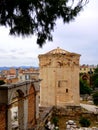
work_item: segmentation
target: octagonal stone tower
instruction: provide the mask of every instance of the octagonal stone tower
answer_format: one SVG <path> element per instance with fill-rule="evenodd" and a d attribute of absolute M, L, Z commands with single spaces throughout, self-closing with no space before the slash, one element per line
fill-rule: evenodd
<path fill-rule="evenodd" d="M 42 54 L 38 56 L 39 58 L 40 76 L 40 77 L 42 80 L 41 84 L 40 85 L 40 105 L 43 106 L 59 106 L 63 107 L 67 105 L 74 105 L 78 106 L 80 104 L 79 99 L 79 64 L 80 54 L 72 53 L 62 49 L 58 47 L 58 48 L 55 49 L 45 54 Z"/>

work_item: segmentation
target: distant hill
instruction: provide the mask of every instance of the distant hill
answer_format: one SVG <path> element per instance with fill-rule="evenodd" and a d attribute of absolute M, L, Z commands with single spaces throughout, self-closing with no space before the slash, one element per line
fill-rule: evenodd
<path fill-rule="evenodd" d="M 11 68 L 15 68 L 16 69 L 21 68 L 25 69 L 30 68 L 36 68 L 36 69 L 40 67 L 27 66 L 23 66 L 15 67 L 17 66 L 13 66 L 11 67 L 0 67 L 0 71 L 5 70 L 9 70 Z"/>
<path fill-rule="evenodd" d="M 0 67 L 0 71 L 5 70 L 9 70 L 10 67 Z"/>

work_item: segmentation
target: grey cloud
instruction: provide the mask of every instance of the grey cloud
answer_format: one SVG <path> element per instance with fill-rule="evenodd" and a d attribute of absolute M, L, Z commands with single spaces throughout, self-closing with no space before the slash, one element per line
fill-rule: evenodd
<path fill-rule="evenodd" d="M 13 53 L 17 52 L 17 50 L 15 49 L 12 50 L 9 51 Z"/>
<path fill-rule="evenodd" d="M 0 54 L 1 52 L 3 53 L 6 52 L 4 53 L 8 52 L 4 49 L 0 49 Z"/>

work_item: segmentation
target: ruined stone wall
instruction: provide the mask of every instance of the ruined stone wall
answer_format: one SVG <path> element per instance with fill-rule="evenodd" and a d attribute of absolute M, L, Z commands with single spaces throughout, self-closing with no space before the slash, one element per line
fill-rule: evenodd
<path fill-rule="evenodd" d="M 69 119 L 75 120 L 73 119 L 79 120 L 80 117 L 84 117 L 88 118 L 88 119 L 92 117 L 92 119 L 95 119 L 96 118 L 96 114 L 95 114 L 92 112 L 87 111 L 82 108 L 80 107 L 82 106 L 66 106 L 65 108 L 59 107 L 54 107 L 53 111 L 53 115 L 59 116 L 63 116 L 66 117 L 67 121 Z"/>
<path fill-rule="evenodd" d="M 27 81 L 28 82 L 23 82 L 15 84 L 12 84 L 0 86 L 0 130 L 12 130 L 14 126 L 15 127 L 19 127 L 18 129 L 25 130 L 30 128 L 31 129 L 35 124 L 36 126 L 36 118 L 38 118 L 38 110 L 40 110 L 36 107 L 38 107 L 38 101 L 36 101 L 36 94 L 37 94 L 39 90 L 39 81 Z M 17 126 L 14 124 L 13 123 L 15 122 L 12 122 L 12 107 L 14 107 L 14 103 L 17 104 L 18 114 L 17 119 L 18 121 Z M 18 99 L 14 101 L 15 98 L 17 98 Z M 37 112 L 37 117 L 36 114 L 36 110 Z M 34 83 L 36 82 L 36 86 Z M 37 86 L 38 88 L 36 88 Z"/>
<path fill-rule="evenodd" d="M 33 128 L 32 126 L 32 130 L 45 130 L 44 125 L 45 127 L 46 120 L 51 120 L 53 115 L 53 107 L 41 107 L 39 108 L 40 110 L 40 114 L 38 122 L 37 120 L 37 126 L 36 124 Z M 30 130 L 31 130 L 31 129 L 30 128 Z"/>
<path fill-rule="evenodd" d="M 35 124 L 36 118 L 36 111 L 35 100 L 35 96 L 34 89 L 31 85 L 30 91 L 29 89 L 28 103 L 28 128 L 33 128 L 31 127 Z"/>
<path fill-rule="evenodd" d="M 0 105 L 0 130 L 5 130 L 6 128 L 6 106 L 4 105 Z"/>
<path fill-rule="evenodd" d="M 78 114 L 79 116 L 82 112 L 82 110 L 81 106 L 66 106 L 65 108 L 63 107 L 54 107 L 54 111 L 53 109 L 54 113 L 55 114 L 59 116 L 68 116 L 66 117 L 72 116 L 76 116 Z"/>

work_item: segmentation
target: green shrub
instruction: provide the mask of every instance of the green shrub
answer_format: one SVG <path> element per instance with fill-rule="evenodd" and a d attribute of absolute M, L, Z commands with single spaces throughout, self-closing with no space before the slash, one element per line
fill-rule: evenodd
<path fill-rule="evenodd" d="M 98 92 L 97 92 L 93 94 L 93 101 L 95 105 L 98 105 Z"/>
<path fill-rule="evenodd" d="M 56 127 L 58 123 L 58 117 L 54 116 L 52 119 L 52 124 L 53 122 Z"/>
<path fill-rule="evenodd" d="M 5 84 L 4 80 L 0 80 L 0 85 L 1 85 Z"/>
<path fill-rule="evenodd" d="M 89 127 L 91 123 L 90 120 L 86 119 L 88 118 L 82 117 L 81 117 L 79 121 L 79 123 L 80 123 L 82 127 Z"/>

